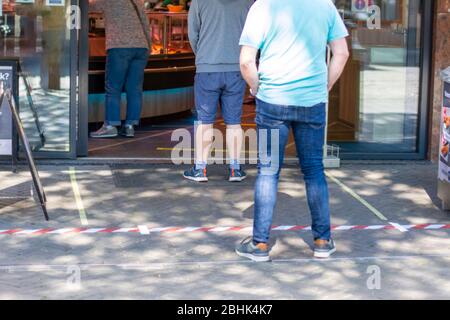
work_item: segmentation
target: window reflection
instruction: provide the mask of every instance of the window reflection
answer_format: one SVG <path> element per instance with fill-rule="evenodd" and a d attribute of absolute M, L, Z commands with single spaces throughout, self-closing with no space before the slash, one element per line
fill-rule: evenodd
<path fill-rule="evenodd" d="M 19 98 L 20 114 L 31 143 L 35 150 L 46 151 L 62 151 L 66 152 L 70 150 L 69 128 L 70 116 L 70 33 L 66 26 L 66 7 L 52 6 L 47 6 L 45 0 L 37 0 L 33 3 L 28 4 L 5 0 L 3 4 L 3 14 L 0 18 L 0 40 L 1 50 L 0 57 L 19 57 L 22 71 L 25 76 L 32 91 L 31 98 L 27 95 L 27 86 L 22 78 L 19 82 Z M 42 125 L 45 137 L 45 144 L 39 137 L 35 114 L 37 114 Z M 30 103 L 34 105 L 37 112 L 33 114 Z M 71 1 L 65 1 L 67 7 Z"/>
<path fill-rule="evenodd" d="M 350 31 L 349 44 L 351 51 L 351 58 L 339 83 L 330 95 L 329 141 L 340 145 L 343 153 L 383 153 L 416 152 L 419 101 L 420 53 L 421 0 L 375 0 L 359 1 L 368 5 L 377 5 L 380 16 L 374 17 L 366 7 L 358 10 L 355 1 L 337 0 L 335 3 Z M 375 29 L 368 19 L 379 23 L 379 27 Z"/>

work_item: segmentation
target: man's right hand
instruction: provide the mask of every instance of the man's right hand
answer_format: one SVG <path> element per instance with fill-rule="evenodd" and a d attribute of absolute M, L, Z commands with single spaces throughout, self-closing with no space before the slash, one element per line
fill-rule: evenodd
<path fill-rule="evenodd" d="M 255 97 L 257 96 L 259 89 L 259 87 L 253 87 L 255 88 L 250 88 L 250 94 Z"/>

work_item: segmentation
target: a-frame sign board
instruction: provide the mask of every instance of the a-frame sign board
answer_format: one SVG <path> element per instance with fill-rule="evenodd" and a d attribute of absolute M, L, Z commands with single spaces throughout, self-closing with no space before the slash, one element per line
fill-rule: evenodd
<path fill-rule="evenodd" d="M 17 75 L 16 72 L 18 67 L 12 67 L 12 64 L 7 62 L 2 61 L 0 72 L 0 113 L 7 104 L 8 108 L 4 111 L 9 111 L 12 118 L 12 124 L 22 144 L 33 182 L 33 183 L 45 218 L 48 222 L 49 218 L 46 205 L 47 201 L 45 193 L 34 160 L 29 142 L 19 116 L 15 98 L 13 92 L 12 84 Z M 17 154 L 14 150 L 18 147 L 12 144 L 11 155 L 13 158 L 13 162 L 15 162 Z M 15 133 L 11 132 L 11 140 L 14 140 Z M 17 61 L 13 61 L 13 63 L 17 63 Z"/>

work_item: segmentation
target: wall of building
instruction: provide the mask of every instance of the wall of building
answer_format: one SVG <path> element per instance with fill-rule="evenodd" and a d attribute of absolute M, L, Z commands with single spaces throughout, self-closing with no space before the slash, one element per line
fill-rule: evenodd
<path fill-rule="evenodd" d="M 439 141 L 441 122 L 441 112 L 443 92 L 442 82 L 440 76 L 440 71 L 450 65 L 450 0 L 437 0 L 435 22 L 435 28 L 433 34 L 434 38 L 433 57 L 433 67 L 432 92 L 433 96 L 430 102 L 432 104 L 431 115 L 431 125 L 429 151 L 429 158 L 433 161 L 437 161 L 439 152 Z"/>

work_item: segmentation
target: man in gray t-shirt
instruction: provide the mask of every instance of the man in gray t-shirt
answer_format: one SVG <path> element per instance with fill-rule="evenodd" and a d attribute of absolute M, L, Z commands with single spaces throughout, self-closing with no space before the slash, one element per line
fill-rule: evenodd
<path fill-rule="evenodd" d="M 213 125 L 216 120 L 217 109 L 220 102 L 224 122 L 227 126 L 227 145 L 230 156 L 230 162 L 229 181 L 238 182 L 243 180 L 246 176 L 239 163 L 240 153 L 243 137 L 241 126 L 242 107 L 246 84 L 241 75 L 239 62 L 240 54 L 239 40 L 250 8 L 254 2 L 253 0 L 193 0 L 190 7 L 189 16 L 189 39 L 193 50 L 196 56 L 195 101 L 198 118 L 198 123 L 196 127 L 196 155 L 195 166 L 184 174 L 185 178 L 193 181 L 204 182 L 208 181 L 206 169 L 208 157 L 213 137 Z"/>

